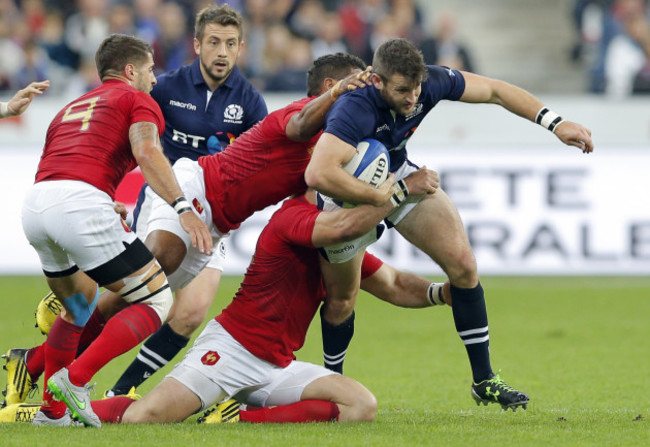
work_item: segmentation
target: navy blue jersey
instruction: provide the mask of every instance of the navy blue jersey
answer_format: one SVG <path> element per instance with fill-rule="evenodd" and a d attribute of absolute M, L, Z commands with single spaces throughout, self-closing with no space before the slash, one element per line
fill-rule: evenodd
<path fill-rule="evenodd" d="M 411 114 L 404 116 L 395 114 L 382 98 L 378 89 L 371 86 L 363 89 L 357 89 L 342 96 L 331 107 L 327 115 L 324 131 L 332 134 L 355 147 L 362 139 L 373 138 L 383 143 L 389 150 L 391 171 L 397 170 L 407 158 L 406 143 L 426 115 L 439 101 L 444 99 L 457 101 L 462 95 L 465 88 L 465 81 L 461 72 L 438 66 L 427 66 L 428 77 L 422 84 L 422 90 Z"/>
<path fill-rule="evenodd" d="M 208 104 L 208 86 L 201 75 L 198 57 L 193 63 L 160 76 L 151 94 L 162 110 L 167 125 L 161 141 L 165 154 L 173 164 L 177 159 L 184 157 L 196 160 L 201 156 L 218 153 L 237 137 L 262 119 L 268 114 L 266 105 L 262 96 L 241 74 L 236 65 L 229 77 L 213 93 Z"/>

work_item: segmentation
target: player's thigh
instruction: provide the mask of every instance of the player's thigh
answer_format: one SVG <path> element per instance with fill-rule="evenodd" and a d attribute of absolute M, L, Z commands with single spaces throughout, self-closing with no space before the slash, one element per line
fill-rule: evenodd
<path fill-rule="evenodd" d="M 182 311 L 189 312 L 193 309 L 199 308 L 207 311 L 211 304 L 214 297 L 218 290 L 222 271 L 206 267 L 186 286 L 176 291 L 177 305 L 177 312 Z"/>
<path fill-rule="evenodd" d="M 449 274 L 453 277 L 455 271 L 470 268 L 474 263 L 470 245 L 460 216 L 455 206 L 447 195 L 442 189 L 438 189 L 435 194 L 425 196 L 395 227 L 408 241 L 425 252 Z"/>
<path fill-rule="evenodd" d="M 305 391 L 316 381 L 322 378 L 333 376 L 344 377 L 339 374 L 327 369 L 322 366 L 300 361 L 293 361 L 288 367 L 279 369 L 275 372 L 270 382 L 266 385 L 246 394 L 243 400 L 248 404 L 262 407 L 269 406 L 286 405 L 308 399 L 317 399 L 334 401 L 332 398 L 334 394 L 324 389 L 319 388 L 305 395 Z"/>
<path fill-rule="evenodd" d="M 377 402 L 375 396 L 361 383 L 349 377 L 337 374 L 321 377 L 311 382 L 304 390 L 300 400 L 325 400 L 333 402 L 337 404 L 340 412 L 338 420 L 341 422 L 354 421 L 370 421 L 374 419 L 377 407 Z"/>
<path fill-rule="evenodd" d="M 36 184 L 28 194 L 23 207 L 23 224 L 26 235 L 39 254 L 44 272 L 49 276 L 65 276 L 66 271 L 75 265 L 88 272 L 122 255 L 135 240 L 135 236 L 114 211 L 112 201 L 107 194 L 83 182 L 61 181 L 59 182 L 44 182 Z"/>
<path fill-rule="evenodd" d="M 122 420 L 123 423 L 160 423 L 177 422 L 182 421 L 198 411 L 201 407 L 201 402 L 198 396 L 185 386 L 174 378 L 166 377 L 150 392 L 146 394 L 143 398 L 135 402 L 127 408 Z"/>
<path fill-rule="evenodd" d="M 361 250 L 350 260 L 346 262 L 337 264 L 328 262 L 321 255 L 319 258 L 321 270 L 328 295 L 328 299 L 344 300 L 356 298 L 356 294 L 358 293 L 361 275 L 361 264 L 366 250 Z"/>
<path fill-rule="evenodd" d="M 181 362 L 174 367 L 167 377 L 172 377 L 183 384 L 199 397 L 203 411 L 226 397 L 238 395 L 245 396 L 245 392 L 251 392 L 267 385 L 282 368 L 276 366 L 257 357 L 248 351 L 236 340 L 215 320 L 211 319 L 186 354 Z"/>

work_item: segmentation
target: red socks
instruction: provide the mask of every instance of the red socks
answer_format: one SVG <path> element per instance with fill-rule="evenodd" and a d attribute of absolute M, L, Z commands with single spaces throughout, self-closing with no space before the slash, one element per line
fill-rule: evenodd
<path fill-rule="evenodd" d="M 70 381 L 76 385 L 81 386 L 89 382 L 96 372 L 109 362 L 118 356 L 130 350 L 157 330 L 162 325 L 159 317 L 152 307 L 146 304 L 135 304 L 124 309 L 114 316 L 107 322 L 99 336 L 70 367 Z"/>
<path fill-rule="evenodd" d="M 135 402 L 133 399 L 122 396 L 118 396 L 108 399 L 92 401 L 91 404 L 93 410 L 102 422 L 115 423 L 121 423 L 124 414 L 129 406 Z"/>
<path fill-rule="evenodd" d="M 317 400 L 306 400 L 287 405 L 272 407 L 256 408 L 250 411 L 240 410 L 240 420 L 252 423 L 289 423 L 320 422 L 337 421 L 340 411 L 337 404 L 329 401 Z"/>
<path fill-rule="evenodd" d="M 66 407 L 64 403 L 54 401 L 52 394 L 47 391 L 47 381 L 49 377 L 62 368 L 66 367 L 74 360 L 83 327 L 78 326 L 67 322 L 58 316 L 51 328 L 44 346 L 44 360 L 45 365 L 43 403 L 42 409 L 51 417 L 59 418 L 63 416 Z"/>

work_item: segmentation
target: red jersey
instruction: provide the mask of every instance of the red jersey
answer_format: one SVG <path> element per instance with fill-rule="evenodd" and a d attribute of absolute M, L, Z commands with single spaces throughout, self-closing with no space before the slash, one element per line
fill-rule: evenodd
<path fill-rule="evenodd" d="M 275 212 L 259 237 L 254 255 L 240 288 L 232 301 L 216 319 L 233 337 L 255 356 L 281 367 L 287 366 L 295 357 L 293 353 L 303 346 L 308 328 L 325 295 L 317 251 L 311 241 L 316 218 L 321 211 L 301 197 L 286 200 L 280 209 Z M 374 273 L 383 263 L 368 252 L 364 258 L 362 269 L 364 278 Z"/>
<path fill-rule="evenodd" d="M 113 199 L 116 188 L 126 174 L 137 166 L 130 144 L 129 129 L 132 124 L 139 122 L 151 122 L 157 125 L 159 134 L 163 134 L 165 123 L 159 106 L 149 95 L 134 88 L 120 80 L 108 80 L 98 87 L 65 106 L 56 116 L 48 128 L 45 145 L 36 176 L 36 182 L 55 180 L 76 180 L 86 182 L 107 193 Z"/>
<path fill-rule="evenodd" d="M 303 107 L 316 97 L 302 99 L 272 113 L 236 139 L 223 152 L 198 158 L 198 162 L 203 169 L 206 187 L 206 197 L 212 208 L 213 222 L 222 234 L 236 228 L 255 212 L 263 209 L 293 194 L 302 194 L 306 189 L 304 178 L 304 172 L 321 132 L 306 142 L 296 142 L 289 139 L 286 134 L 286 125 L 293 115 L 301 111 Z"/>

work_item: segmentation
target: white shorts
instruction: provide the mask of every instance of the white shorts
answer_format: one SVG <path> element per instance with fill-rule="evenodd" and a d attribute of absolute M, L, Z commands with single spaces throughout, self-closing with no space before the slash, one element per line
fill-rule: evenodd
<path fill-rule="evenodd" d="M 390 228 L 398 224 L 408 213 L 414 209 L 418 202 L 422 199 L 423 195 L 409 195 L 405 200 L 386 217 L 385 221 Z M 413 164 L 408 159 L 394 172 L 395 176 L 395 181 L 401 180 L 419 169 L 419 167 Z"/>
<path fill-rule="evenodd" d="M 239 402 L 258 407 L 286 405 L 300 401 L 303 390 L 316 379 L 337 373 L 315 364 L 296 361 L 284 368 L 272 364 L 255 356 L 247 350 L 237 341 L 215 320 L 211 319 L 182 360 L 168 375 L 183 384 L 200 398 L 203 410 L 226 398 L 235 397 Z"/>
<path fill-rule="evenodd" d="M 172 290 L 176 290 L 185 286 L 206 267 L 222 270 L 225 259 L 225 246 L 222 241 L 229 235 L 222 235 L 216 228 L 212 221 L 212 215 L 210 206 L 206 198 L 203 170 L 198 162 L 185 158 L 181 158 L 172 166 L 178 182 L 186 198 L 192 206 L 194 211 L 210 229 L 214 244 L 212 255 L 206 255 L 199 252 L 197 248 L 191 247 L 191 239 L 188 233 L 182 228 L 178 215 L 172 207 L 153 191 L 152 187 L 147 187 L 137 220 L 136 230 L 138 235 L 144 242 L 148 234 L 156 230 L 163 230 L 173 233 L 183 240 L 187 248 L 187 254 L 179 267 L 173 274 L 168 276 L 168 281 Z"/>
<path fill-rule="evenodd" d="M 44 271 L 50 273 L 64 272 L 76 266 L 85 271 L 91 270 L 112 260 L 125 251 L 124 242 L 132 244 L 136 236 L 114 211 L 114 204 L 108 194 L 85 182 L 68 180 L 38 182 L 33 185 L 26 195 L 22 210 L 22 223 L 25 234 L 31 245 L 36 249 Z"/>

